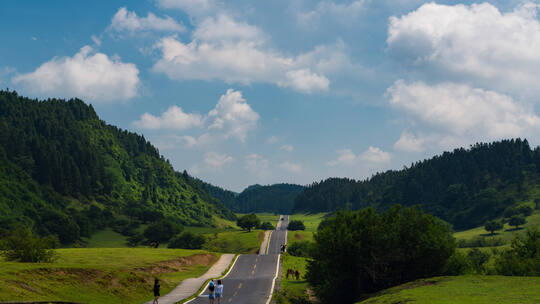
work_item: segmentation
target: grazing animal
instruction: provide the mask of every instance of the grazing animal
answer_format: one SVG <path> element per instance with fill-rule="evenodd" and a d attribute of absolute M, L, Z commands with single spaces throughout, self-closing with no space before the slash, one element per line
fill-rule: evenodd
<path fill-rule="evenodd" d="M 286 278 L 289 279 L 289 275 L 291 275 L 291 277 L 294 277 L 295 273 L 294 270 L 289 268 L 288 270 L 287 268 L 287 271 Z"/>
<path fill-rule="evenodd" d="M 294 273 L 296 280 L 299 280 L 301 274 L 299 270 L 297 269 Z"/>
<path fill-rule="evenodd" d="M 150 248 L 157 248 L 159 247 L 159 243 L 158 241 L 156 242 L 151 242 L 149 245 Z"/>

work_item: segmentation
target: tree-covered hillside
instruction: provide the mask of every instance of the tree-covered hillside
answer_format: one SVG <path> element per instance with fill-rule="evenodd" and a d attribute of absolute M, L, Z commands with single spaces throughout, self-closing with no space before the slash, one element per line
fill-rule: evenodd
<path fill-rule="evenodd" d="M 293 208 L 295 199 L 302 190 L 306 187 L 293 184 L 283 184 L 278 184 L 262 186 L 260 185 L 252 185 L 247 188 L 236 197 L 236 201 L 234 206 L 230 206 L 228 207 L 234 211 L 242 213 L 259 212 L 272 212 L 284 214 L 290 214 Z"/>
<path fill-rule="evenodd" d="M 323 212 L 347 208 L 358 209 L 370 206 L 383 210 L 394 204 L 401 204 L 407 206 L 419 204 L 425 211 L 433 214 L 453 224 L 455 229 L 463 229 L 482 225 L 487 220 L 499 217 L 507 207 L 519 202 L 540 197 L 540 148 L 531 149 L 527 140 L 513 139 L 487 144 L 477 144 L 467 149 L 462 148 L 416 163 L 402 170 L 380 173 L 364 181 L 357 181 L 345 178 L 331 178 L 311 185 L 296 198 L 294 212 Z"/>
<path fill-rule="evenodd" d="M 16 92 L 0 91 L 0 228 L 11 229 L 17 225 L 33 227 L 42 234 L 59 234 L 60 230 L 71 230 L 73 235 L 59 237 L 64 242 L 75 241 L 79 235 L 88 236 L 96 229 L 121 218 L 137 219 L 143 221 L 152 221 L 166 217 L 186 225 L 213 225 L 213 215 L 231 219 L 235 216 L 208 193 L 200 182 L 184 173 L 175 172 L 172 167 L 144 137 L 107 124 L 99 119 L 92 107 L 77 99 L 67 101 L 55 99 L 40 101 L 18 96 Z"/>

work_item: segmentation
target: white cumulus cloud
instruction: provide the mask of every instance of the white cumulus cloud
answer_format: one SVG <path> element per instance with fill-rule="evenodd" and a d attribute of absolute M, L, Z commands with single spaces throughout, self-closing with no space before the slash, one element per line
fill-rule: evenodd
<path fill-rule="evenodd" d="M 418 133 L 424 133 L 420 136 L 406 134 L 396 143 L 396 147 L 412 146 L 414 150 L 419 150 L 426 144 L 435 144 L 439 147 L 449 148 L 477 141 L 495 140 L 508 137 L 533 136 L 540 131 L 540 119 L 532 109 L 516 102 L 512 97 L 492 91 L 470 87 L 462 84 L 446 83 L 435 85 L 428 85 L 422 82 L 407 83 L 402 80 L 398 80 L 386 91 L 391 106 L 402 111 L 413 121 Z"/>
<path fill-rule="evenodd" d="M 163 113 L 159 118 L 149 113 L 144 113 L 139 120 L 132 123 L 137 127 L 143 129 L 159 129 L 182 130 L 188 129 L 194 127 L 203 125 L 203 118 L 198 114 L 193 114 L 185 113 L 180 107 L 176 106 L 171 106 L 168 110 Z"/>
<path fill-rule="evenodd" d="M 280 147 L 280 151 L 281 150 L 289 152 L 292 152 L 294 149 L 295 148 L 291 145 L 283 145 Z"/>
<path fill-rule="evenodd" d="M 85 46 L 72 57 L 56 57 L 44 63 L 32 72 L 15 76 L 12 80 L 15 85 L 19 85 L 26 93 L 43 96 L 66 97 L 64 98 L 76 97 L 95 102 L 105 102 L 126 100 L 134 97 L 138 94 L 139 78 L 139 71 L 133 63 L 124 63 L 117 58 L 108 56 L 104 53 L 96 52 L 89 46 Z"/>
<path fill-rule="evenodd" d="M 481 87 L 516 94 L 527 97 L 540 95 L 540 68 L 540 23 L 537 17 L 538 4 L 528 2 L 517 7 L 514 11 L 502 12 L 496 7 L 488 3 L 465 5 L 460 4 L 452 6 L 433 3 L 423 5 L 416 10 L 400 17 L 391 17 L 388 32 L 387 42 L 391 53 L 402 61 L 433 77 L 437 77 L 454 82 L 465 82 L 474 87 Z"/>
<path fill-rule="evenodd" d="M 424 145 L 426 140 L 423 138 L 417 138 L 414 134 L 404 131 L 401 135 L 397 142 L 394 144 L 394 148 L 395 148 L 399 150 L 410 152 L 421 152 L 425 150 L 425 149 Z"/>
<path fill-rule="evenodd" d="M 289 172 L 297 174 L 302 172 L 302 167 L 298 164 L 290 162 L 284 162 L 280 164 L 280 168 Z"/>
<path fill-rule="evenodd" d="M 147 31 L 151 30 L 160 31 L 168 31 L 179 32 L 187 30 L 184 26 L 168 16 L 162 18 L 158 17 L 151 13 L 150 13 L 145 17 L 140 17 L 134 12 L 128 11 L 126 7 L 121 7 L 113 17 L 109 28 L 116 31 L 127 31 L 132 33 L 138 31 Z"/>
<path fill-rule="evenodd" d="M 357 156 L 351 149 L 344 149 L 336 151 L 338 154 L 338 158 L 334 160 L 328 162 L 327 165 L 332 166 L 354 165 L 362 163 L 371 164 L 385 164 L 391 161 L 391 154 L 380 149 L 380 148 L 369 146 L 367 150 Z"/>
<path fill-rule="evenodd" d="M 233 161 L 233 158 L 230 156 L 225 154 L 221 154 L 214 152 L 209 152 L 204 154 L 204 162 L 210 167 L 219 169 L 223 167 L 224 165 Z"/>
<path fill-rule="evenodd" d="M 387 152 L 383 151 L 379 148 L 370 146 L 366 151 L 362 153 L 359 157 L 360 160 L 365 161 L 371 163 L 388 163 L 391 159 L 391 154 Z"/>
<path fill-rule="evenodd" d="M 309 56 L 300 55 L 296 57 L 286 56 L 267 46 L 265 35 L 260 29 L 252 25 L 237 21 L 224 13 L 216 17 L 208 17 L 198 24 L 193 33 L 193 40 L 188 43 L 181 42 L 176 36 L 164 37 L 153 46 L 161 52 L 161 57 L 153 67 L 154 71 L 164 73 L 171 79 L 180 80 L 196 79 L 201 80 L 222 80 L 228 83 L 235 83 L 248 84 L 256 82 L 263 83 L 272 83 L 282 87 L 289 87 L 300 92 L 309 93 L 328 91 L 330 82 L 318 65 L 332 56 L 340 50 Z"/>
<path fill-rule="evenodd" d="M 319 1 L 314 9 L 306 12 L 300 12 L 297 16 L 298 23 L 304 26 L 312 26 L 319 23 L 324 20 L 327 21 L 330 19 L 339 23 L 350 24 L 365 10 L 365 4 L 366 0 L 356 0 L 349 3 L 338 3 L 329 0 Z"/>
<path fill-rule="evenodd" d="M 206 14 L 210 12 L 215 9 L 216 5 L 215 0 L 157 0 L 158 5 L 163 8 L 170 9 L 179 9 L 184 11 L 190 15 L 195 16 Z"/>

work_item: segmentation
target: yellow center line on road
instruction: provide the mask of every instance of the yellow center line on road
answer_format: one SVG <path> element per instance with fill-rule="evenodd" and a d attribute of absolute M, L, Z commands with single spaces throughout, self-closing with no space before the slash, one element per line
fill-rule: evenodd
<path fill-rule="evenodd" d="M 242 288 L 242 283 L 239 283 L 238 288 L 238 289 Z"/>
<path fill-rule="evenodd" d="M 232 302 L 232 298 L 229 298 L 228 302 Z"/>
<path fill-rule="evenodd" d="M 256 269 L 257 265 L 255 264 L 253 268 Z"/>
<path fill-rule="evenodd" d="M 254 275 L 255 271 L 256 270 L 252 270 L 251 275 Z"/>

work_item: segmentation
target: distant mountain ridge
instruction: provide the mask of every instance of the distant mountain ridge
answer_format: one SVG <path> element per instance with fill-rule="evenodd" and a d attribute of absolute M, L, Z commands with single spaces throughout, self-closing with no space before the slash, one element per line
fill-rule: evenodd
<path fill-rule="evenodd" d="M 295 197 L 306 188 L 304 186 L 293 184 L 281 183 L 283 184 L 265 185 L 261 185 L 257 184 L 248 186 L 241 193 L 237 193 L 209 184 L 205 185 L 207 190 L 216 198 L 222 201 L 225 206 L 235 212 L 241 213 L 262 212 L 267 212 L 288 214 L 292 211 Z"/>
<path fill-rule="evenodd" d="M 43 234 L 57 234 L 59 229 L 72 229 L 74 233 L 60 240 L 67 242 L 76 240 L 79 236 L 89 236 L 94 230 L 123 217 L 148 221 L 166 217 L 186 225 L 210 226 L 214 224 L 213 216 L 231 219 L 236 218 L 221 202 L 210 195 L 200 182 L 185 173 L 176 172 L 153 145 L 142 136 L 107 124 L 99 119 L 92 106 L 77 99 L 66 100 L 52 99 L 40 101 L 19 96 L 16 92 L 0 91 L 0 229 L 12 229 L 16 226 L 33 227 Z"/>
<path fill-rule="evenodd" d="M 453 224 L 456 229 L 466 229 L 482 225 L 487 220 L 499 217 L 506 208 L 520 202 L 540 198 L 540 148 L 531 149 L 527 140 L 513 139 L 489 143 L 478 143 L 468 149 L 460 148 L 411 165 L 411 167 L 396 171 L 392 170 L 377 174 L 367 180 L 361 181 L 345 178 L 332 178 L 309 185 L 295 200 L 293 212 L 325 212 L 348 208 L 353 210 L 371 206 L 383 211 L 393 204 L 412 205 L 420 205 L 425 211 L 433 214 Z"/>

